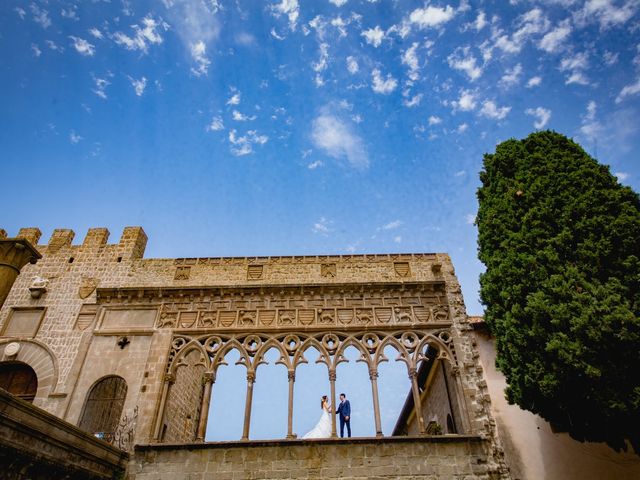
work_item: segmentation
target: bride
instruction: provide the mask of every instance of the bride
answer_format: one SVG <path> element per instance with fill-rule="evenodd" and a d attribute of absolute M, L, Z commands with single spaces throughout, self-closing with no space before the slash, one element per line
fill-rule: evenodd
<path fill-rule="evenodd" d="M 321 403 L 322 413 L 320 418 L 318 422 L 314 428 L 302 437 L 304 439 L 327 438 L 331 438 L 332 425 L 330 416 L 331 408 L 328 401 L 328 398 L 325 394 L 321 399 Z"/>

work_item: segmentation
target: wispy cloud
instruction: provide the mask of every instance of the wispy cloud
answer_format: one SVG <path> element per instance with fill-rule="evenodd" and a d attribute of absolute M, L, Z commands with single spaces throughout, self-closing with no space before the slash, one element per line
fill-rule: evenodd
<path fill-rule="evenodd" d="M 83 138 L 83 137 L 78 134 L 73 130 L 71 130 L 69 138 L 71 143 L 74 144 L 74 145 L 79 143 Z"/>
<path fill-rule="evenodd" d="M 374 69 L 372 72 L 372 88 L 374 92 L 385 95 L 389 94 L 395 90 L 397 86 L 397 81 L 391 74 L 387 74 L 386 78 L 383 77 L 379 69 Z"/>
<path fill-rule="evenodd" d="M 136 78 L 129 77 L 130 82 L 134 89 L 136 95 L 138 96 L 142 96 L 146 87 L 147 83 L 147 80 L 144 76 L 139 79 L 134 79 Z"/>
<path fill-rule="evenodd" d="M 332 231 L 330 227 L 331 221 L 324 217 L 321 217 L 318 221 L 313 224 L 312 230 L 314 233 L 326 236 Z"/>
<path fill-rule="evenodd" d="M 224 125 L 223 120 L 220 116 L 217 116 L 212 119 L 212 121 L 207 125 L 206 130 L 209 131 L 219 131 L 225 129 Z"/>
<path fill-rule="evenodd" d="M 84 39 L 78 37 L 72 36 L 68 36 L 72 41 L 73 46 L 78 53 L 84 56 L 93 56 L 95 52 L 95 46 Z"/>
<path fill-rule="evenodd" d="M 400 220 L 394 220 L 380 227 L 383 230 L 393 230 L 398 228 L 404 223 Z"/>
<path fill-rule="evenodd" d="M 539 129 L 543 129 L 547 124 L 551 117 L 551 110 L 541 107 L 536 107 L 535 109 L 529 108 L 525 110 L 525 113 L 536 118 L 534 122 L 534 128 Z"/>
<path fill-rule="evenodd" d="M 329 112 L 325 112 L 317 116 L 313 121 L 312 126 L 311 137 L 315 146 L 323 151 L 328 155 L 337 159 L 345 159 L 351 166 L 359 169 L 363 169 L 369 167 L 369 161 L 363 140 L 355 131 L 352 125 L 337 115 Z"/>

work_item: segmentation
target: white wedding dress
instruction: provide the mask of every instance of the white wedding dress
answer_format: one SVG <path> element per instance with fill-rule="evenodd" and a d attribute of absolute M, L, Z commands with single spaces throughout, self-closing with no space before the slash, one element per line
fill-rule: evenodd
<path fill-rule="evenodd" d="M 321 416 L 318 422 L 314 428 L 302 437 L 304 439 L 329 438 L 331 437 L 332 425 L 330 416 L 328 411 L 323 408 Z"/>

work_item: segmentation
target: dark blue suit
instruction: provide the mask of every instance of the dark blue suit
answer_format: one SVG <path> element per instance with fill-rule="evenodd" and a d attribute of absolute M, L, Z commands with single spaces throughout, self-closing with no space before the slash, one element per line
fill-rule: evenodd
<path fill-rule="evenodd" d="M 340 420 L 340 436 L 344 438 L 344 429 L 345 423 L 347 427 L 348 437 L 351 437 L 350 419 L 351 417 L 351 409 L 349 400 L 345 400 L 341 402 L 336 412 L 339 416 Z M 350 417 L 347 419 L 344 417 Z"/>

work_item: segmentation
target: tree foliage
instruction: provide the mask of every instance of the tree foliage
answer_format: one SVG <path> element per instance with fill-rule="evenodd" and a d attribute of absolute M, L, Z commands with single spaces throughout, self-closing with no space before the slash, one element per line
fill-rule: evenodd
<path fill-rule="evenodd" d="M 479 257 L 487 269 L 480 279 L 482 301 L 486 308 L 485 320 L 496 339 L 497 365 L 507 378 L 507 399 L 561 427 L 580 440 L 605 441 L 616 449 L 626 449 L 625 439 L 630 440 L 636 452 L 640 452 L 640 199 L 630 188 L 621 186 L 608 169 L 589 156 L 578 144 L 558 133 L 543 130 L 522 140 L 508 140 L 498 145 L 495 153 L 485 155 L 478 200 Z"/>

